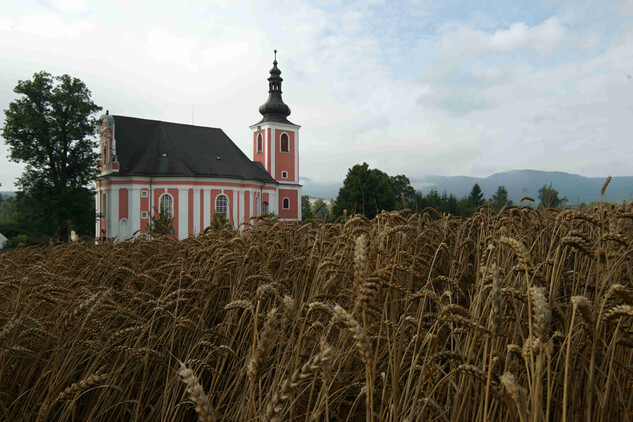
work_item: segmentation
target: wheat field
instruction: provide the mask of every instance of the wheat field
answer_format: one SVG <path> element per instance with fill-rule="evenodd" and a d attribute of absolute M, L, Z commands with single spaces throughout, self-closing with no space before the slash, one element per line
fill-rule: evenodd
<path fill-rule="evenodd" d="M 510 207 L 496 214 L 484 209 L 468 220 L 441 215 L 435 211 L 383 213 L 371 221 L 358 215 L 330 225 L 316 220 L 302 225 L 273 225 L 264 221 L 242 232 L 226 229 L 177 242 L 171 238 L 99 245 L 72 244 L 23 249 L 0 254 L 0 420 L 19 421 L 279 421 L 379 421 L 608 421 L 633 419 L 633 205 L 582 210 L 535 210 L 529 207 Z"/>

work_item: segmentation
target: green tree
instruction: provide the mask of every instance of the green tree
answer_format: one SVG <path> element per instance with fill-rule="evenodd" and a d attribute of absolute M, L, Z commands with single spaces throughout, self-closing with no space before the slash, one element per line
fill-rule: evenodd
<path fill-rule="evenodd" d="M 552 188 L 551 183 L 549 187 L 545 185 L 540 189 L 538 190 L 539 206 L 546 208 L 555 208 L 560 206 L 564 204 L 567 200 L 566 198 L 560 199 L 559 196 L 559 192 Z"/>
<path fill-rule="evenodd" d="M 364 214 L 369 218 L 373 218 L 382 210 L 394 210 L 399 193 L 395 191 L 390 178 L 387 174 L 377 169 L 370 169 L 367 163 L 358 164 L 349 169 L 343 185 L 340 189 L 334 205 L 334 213 L 336 217 L 342 215 L 344 209 L 347 209 L 349 214 L 358 213 Z"/>
<path fill-rule="evenodd" d="M 303 195 L 302 194 L 301 199 L 302 220 L 307 220 L 315 217 L 312 208 L 312 204 L 310 203 L 309 196 L 307 195 Z"/>
<path fill-rule="evenodd" d="M 470 205 L 474 208 L 476 208 L 480 206 L 484 203 L 484 196 L 482 191 L 480 187 L 477 183 L 475 183 L 468 197 L 468 201 Z"/>
<path fill-rule="evenodd" d="M 401 194 L 403 194 L 406 203 L 408 208 L 411 209 L 414 205 L 416 201 L 416 193 L 414 188 L 410 184 L 409 178 L 404 175 L 398 175 L 396 176 L 391 176 L 390 181 L 393 189 L 396 195 L 395 201 L 397 210 L 398 209 L 402 208 L 402 203 Z"/>
<path fill-rule="evenodd" d="M 494 201 L 494 206 L 493 204 L 494 209 L 499 210 L 504 206 L 512 204 L 512 201 L 508 200 L 508 193 L 505 186 L 498 186 L 496 193 L 492 196 L 492 201 Z"/>
<path fill-rule="evenodd" d="M 27 167 L 17 182 L 25 197 L 24 204 L 33 218 L 38 219 L 48 234 L 54 234 L 59 240 L 67 240 L 69 224 L 81 220 L 92 220 L 92 230 L 94 230 L 94 210 L 86 192 L 91 192 L 88 186 L 96 176 L 98 160 L 94 135 L 97 128 L 96 114 L 101 108 L 91 101 L 91 93 L 82 81 L 67 75 L 54 77 L 45 71 L 34 74 L 32 80 L 20 80 L 13 91 L 22 96 L 12 102 L 6 110 L 2 135 L 9 148 L 11 161 L 27 163 Z"/>
<path fill-rule="evenodd" d="M 155 213 L 151 213 L 149 221 L 147 225 L 148 231 L 154 236 L 169 236 L 174 234 L 173 224 L 174 218 L 171 214 L 171 212 L 163 207 L 161 207 L 158 211 L 154 207 Z M 212 227 L 217 224 L 222 224 L 227 220 L 219 217 L 225 217 L 220 214 L 216 214 L 212 223 Z M 158 213 L 158 217 L 154 216 Z"/>

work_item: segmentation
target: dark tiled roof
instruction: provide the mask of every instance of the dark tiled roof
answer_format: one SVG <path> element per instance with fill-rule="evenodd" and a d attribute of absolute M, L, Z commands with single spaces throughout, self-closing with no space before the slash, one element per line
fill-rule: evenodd
<path fill-rule="evenodd" d="M 120 171 L 112 175 L 128 176 L 132 175 L 143 176 L 194 176 L 228 178 L 251 180 L 269 183 L 277 183 L 265 169 L 249 159 L 230 139 L 221 129 L 120 116 L 113 116 L 115 123 L 115 135 L 118 160 L 120 164 Z"/>

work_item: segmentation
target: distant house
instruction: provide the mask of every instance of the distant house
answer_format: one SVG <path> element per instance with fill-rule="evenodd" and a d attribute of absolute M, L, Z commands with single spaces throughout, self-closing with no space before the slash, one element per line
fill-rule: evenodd
<path fill-rule="evenodd" d="M 8 239 L 3 235 L 0 232 L 0 250 L 4 248 L 4 246 L 8 243 Z"/>
<path fill-rule="evenodd" d="M 282 81 L 275 57 L 269 79 L 269 98 L 259 109 L 263 117 L 259 122 L 251 126 L 253 149 L 253 160 L 249 159 L 221 129 L 106 114 L 100 118 L 101 172 L 97 182 L 96 210 L 99 217 L 95 232 L 102 237 L 125 239 L 136 233 L 147 233 L 151 215 L 162 209 L 174 218 L 173 233 L 179 240 L 199 233 L 209 226 L 215 215 L 221 214 L 236 227 L 263 213 L 275 212 L 283 223 L 301 220 L 299 172 L 299 126 L 287 120 L 291 109 L 282 101 Z"/>

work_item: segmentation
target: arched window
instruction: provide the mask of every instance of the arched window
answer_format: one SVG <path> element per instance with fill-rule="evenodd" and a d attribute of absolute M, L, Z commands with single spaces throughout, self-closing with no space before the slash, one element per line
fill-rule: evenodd
<path fill-rule="evenodd" d="M 281 152 L 289 152 L 289 142 L 288 135 L 285 133 L 284 132 L 281 136 L 280 147 Z"/>
<path fill-rule="evenodd" d="M 260 132 L 257 137 L 257 152 L 262 152 L 263 150 L 263 138 Z"/>
<path fill-rule="evenodd" d="M 107 194 L 105 193 L 102 194 L 101 209 L 101 215 L 103 220 L 107 220 Z"/>
<path fill-rule="evenodd" d="M 267 214 L 269 211 L 269 207 L 268 202 L 263 202 L 262 205 L 262 214 Z"/>
<path fill-rule="evenodd" d="M 103 147 L 103 152 L 102 156 L 103 164 L 106 164 L 107 160 L 107 148 L 105 144 Z"/>
<path fill-rule="evenodd" d="M 167 218 L 173 218 L 174 213 L 173 212 L 173 199 L 171 195 L 169 194 L 164 194 L 160 196 L 159 200 L 160 212 L 166 213 L 165 214 Z"/>
<path fill-rule="evenodd" d="M 285 197 L 287 198 L 283 198 L 282 204 L 282 208 L 285 209 L 289 209 L 290 207 L 290 203 L 289 198 Z"/>
<path fill-rule="evenodd" d="M 254 199 L 254 214 L 255 216 L 259 215 L 259 199 L 260 198 L 256 197 Z"/>
<path fill-rule="evenodd" d="M 222 214 L 226 217 L 228 218 L 228 198 L 225 194 L 221 194 L 216 197 L 215 212 L 217 214 Z"/>

